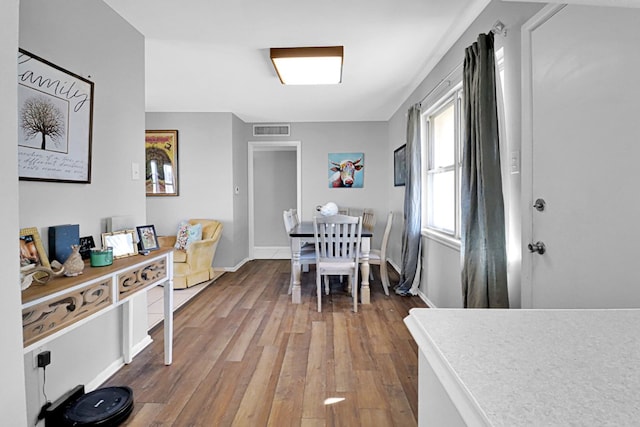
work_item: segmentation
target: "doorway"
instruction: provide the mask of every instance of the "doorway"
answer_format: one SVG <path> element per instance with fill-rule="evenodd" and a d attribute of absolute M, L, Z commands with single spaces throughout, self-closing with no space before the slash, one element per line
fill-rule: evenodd
<path fill-rule="evenodd" d="M 284 230 L 282 212 L 286 209 L 292 208 L 301 209 L 301 146 L 300 141 L 249 141 L 248 157 L 249 250 L 251 259 L 269 259 L 280 258 L 284 259 L 290 257 L 290 247 L 288 237 Z"/>
<path fill-rule="evenodd" d="M 523 251 L 522 308 L 624 308 L 640 306 L 640 290 L 635 267 L 640 230 L 636 225 L 640 212 L 640 203 L 636 195 L 640 173 L 637 166 L 640 150 L 637 140 L 640 130 L 637 114 L 637 95 L 640 91 L 640 83 L 633 72 L 640 66 L 640 28 L 640 10 L 611 7 L 569 6 L 549 6 L 523 27 L 523 88 L 523 182 L 523 241 L 530 246 Z"/>

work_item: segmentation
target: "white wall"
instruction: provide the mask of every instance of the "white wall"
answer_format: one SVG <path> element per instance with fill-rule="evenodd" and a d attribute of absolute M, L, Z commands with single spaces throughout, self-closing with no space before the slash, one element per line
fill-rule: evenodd
<path fill-rule="evenodd" d="M 394 115 L 389 122 L 389 149 L 397 148 L 398 142 L 403 140 L 406 130 L 406 113 L 410 105 L 419 102 L 464 60 L 464 48 L 475 42 L 478 34 L 488 32 L 498 19 L 506 25 L 508 34 L 506 38 L 496 35 L 495 40 L 496 50 L 503 46 L 505 50 L 505 107 L 506 113 L 507 153 L 520 150 L 520 112 L 521 106 L 520 83 L 520 27 L 543 6 L 539 4 L 519 3 L 506 3 L 494 0 L 485 9 Z M 462 307 L 460 272 L 459 251 L 454 251 L 449 247 L 434 241 L 425 242 L 424 237 L 423 272 L 420 291 L 438 307 Z M 520 307 L 520 174 L 506 174 L 505 187 L 509 189 L 505 195 L 510 221 L 509 228 L 509 245 L 518 250 L 510 250 L 509 271 L 509 283 L 510 303 L 512 307 Z M 398 226 L 392 236 L 389 251 L 393 260 L 400 260 L 401 252 L 400 234 L 402 226 Z M 390 199 L 393 209 L 402 212 L 403 194 L 402 190 L 395 189 L 391 193 Z"/>
<path fill-rule="evenodd" d="M 105 230 L 105 218 L 116 215 L 131 215 L 139 225 L 147 222 L 143 179 L 131 180 L 131 163 L 144 164 L 144 38 L 134 29 L 100 0 L 22 0 L 20 4 L 19 27 L 19 43 L 20 47 L 94 82 L 94 104 L 91 184 L 76 184 L 20 181 L 19 186 L 19 225 L 13 224 L 11 234 L 16 235 L 19 227 L 38 227 L 46 248 L 47 228 L 52 224 L 79 223 L 81 235 L 93 235 L 96 242 L 100 241 L 100 233 Z M 118 365 L 122 355 L 121 310 L 116 309 L 58 339 L 46 344 L 52 355 L 52 363 L 47 369 L 46 392 L 51 401 L 78 384 L 88 385 Z M 32 367 L 31 353 L 24 356 L 29 420 L 32 424 L 45 399 L 42 394 L 42 373 Z M 147 337 L 146 296 L 141 294 L 134 302 L 134 342 L 141 342 Z M 7 141 L 16 141 L 15 124 Z M 15 59 L 6 67 L 15 73 Z M 2 157 L 16 160 L 15 154 Z M 13 333 L 20 337 L 20 329 L 14 329 Z M 16 178 L 8 178 L 10 187 Z M 15 170 L 15 160 L 9 169 Z"/>
<path fill-rule="evenodd" d="M 18 0 L 6 0 L 0 7 L 0 94 L 0 140 L 5 141 L 3 145 L 3 154 L 0 158 L 0 180 L 3 184 L 0 188 L 0 198 L 3 202 L 0 232 L 0 268 L 4 275 L 4 287 L 0 304 L 0 340 L 2 347 L 0 354 L 0 374 L 3 384 L 0 394 L 0 416 L 4 423 L 9 421 L 16 426 L 27 425 L 25 386 L 23 366 L 21 311 L 21 298 L 19 288 L 19 274 L 16 256 L 18 250 L 17 231 L 19 227 L 18 213 L 17 146 L 13 141 L 17 141 L 17 113 L 16 59 L 18 44 Z"/>

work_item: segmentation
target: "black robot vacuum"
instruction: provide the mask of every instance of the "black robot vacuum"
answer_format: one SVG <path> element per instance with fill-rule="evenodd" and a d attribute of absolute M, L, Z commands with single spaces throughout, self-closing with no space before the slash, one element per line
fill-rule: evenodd
<path fill-rule="evenodd" d="M 101 388 L 85 394 L 78 395 L 78 393 L 59 407 L 56 415 L 45 420 L 46 427 L 88 427 L 92 426 L 109 427 L 118 426 L 128 418 L 133 409 L 133 392 L 131 388 L 124 386 L 110 387 Z"/>

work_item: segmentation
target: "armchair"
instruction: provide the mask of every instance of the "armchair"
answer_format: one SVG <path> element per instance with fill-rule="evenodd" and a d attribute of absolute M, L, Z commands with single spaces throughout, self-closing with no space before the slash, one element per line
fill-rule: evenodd
<path fill-rule="evenodd" d="M 202 224 L 202 240 L 195 241 L 189 244 L 185 250 L 174 249 L 174 289 L 183 289 L 215 278 L 212 262 L 220 239 L 223 227 L 222 223 L 216 220 L 202 219 L 190 219 L 188 222 L 193 225 L 198 223 Z M 158 239 L 160 247 L 174 247 L 176 240 L 176 236 L 159 236 Z"/>

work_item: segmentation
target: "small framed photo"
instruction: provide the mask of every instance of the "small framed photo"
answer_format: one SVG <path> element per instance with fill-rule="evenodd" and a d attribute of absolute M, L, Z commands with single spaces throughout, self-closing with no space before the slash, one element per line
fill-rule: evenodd
<path fill-rule="evenodd" d="M 155 250 L 159 249 L 159 245 L 154 225 L 145 225 L 143 226 L 137 226 L 137 234 L 138 234 L 140 250 L 143 251 L 148 251 Z"/>
<path fill-rule="evenodd" d="M 135 234 L 134 230 L 124 230 L 121 231 L 102 233 L 102 242 L 103 248 L 111 247 L 113 251 L 113 259 L 121 258 L 136 255 L 137 253 L 135 241 Z"/>
<path fill-rule="evenodd" d="M 38 230 L 34 227 L 29 228 L 24 228 L 20 230 L 20 235 L 19 239 L 20 247 L 20 268 L 32 265 L 35 267 L 42 266 L 50 268 L 50 264 L 46 253 L 42 244 Z"/>
<path fill-rule="evenodd" d="M 406 144 L 405 144 L 395 150 L 394 151 L 394 186 L 404 186 L 406 183 Z"/>
<path fill-rule="evenodd" d="M 87 236 L 83 237 L 80 237 L 79 241 L 80 247 L 80 248 L 79 252 L 83 260 L 89 259 L 90 257 L 91 249 L 95 247 L 93 236 Z"/>

